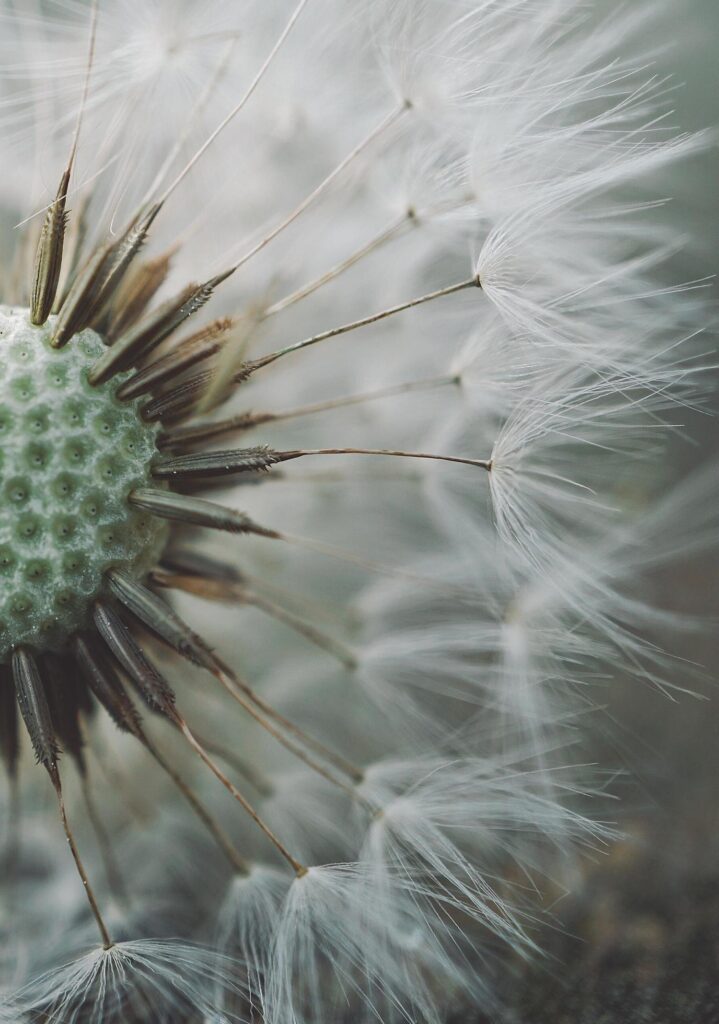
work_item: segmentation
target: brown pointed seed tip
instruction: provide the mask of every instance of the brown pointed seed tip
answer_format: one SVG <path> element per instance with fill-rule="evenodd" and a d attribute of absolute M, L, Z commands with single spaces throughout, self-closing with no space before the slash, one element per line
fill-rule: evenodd
<path fill-rule="evenodd" d="M 145 242 L 151 226 L 161 208 L 161 204 L 157 203 L 133 220 L 119 237 L 97 248 L 73 282 L 59 313 L 51 343 L 56 348 L 64 346 L 74 334 L 92 324 L 95 317 L 99 315 L 112 298 L 122 283 L 129 268 Z"/>
<path fill-rule="evenodd" d="M 36 326 L 41 326 L 46 322 L 52 310 L 56 295 L 61 271 L 67 217 L 66 210 L 66 200 L 70 177 L 70 168 L 63 172 L 55 199 L 46 214 L 35 258 L 31 303 L 31 322 Z"/>
<path fill-rule="evenodd" d="M 200 284 L 190 283 L 179 294 L 168 300 L 141 320 L 114 343 L 89 370 L 88 381 L 95 386 L 104 383 L 117 373 L 133 365 L 139 358 L 158 345 L 177 329 L 181 323 L 200 309 L 212 295 L 213 287 L 211 283 Z"/>
<path fill-rule="evenodd" d="M 241 449 L 201 453 L 162 458 L 155 463 L 152 469 L 152 475 L 158 479 L 195 480 L 220 477 L 248 472 L 258 472 L 267 471 L 281 459 L 276 452 L 265 444 Z"/>
<path fill-rule="evenodd" d="M 106 575 L 110 591 L 137 620 L 179 654 L 194 664 L 214 672 L 216 667 L 216 662 L 208 646 L 170 607 L 162 598 L 134 579 L 126 571 L 111 569 Z"/>
<path fill-rule="evenodd" d="M 147 488 L 134 490 L 128 495 L 128 501 L 133 505 L 163 519 L 189 525 L 209 528 L 236 534 L 253 534 L 273 538 L 277 537 L 276 532 L 256 524 L 249 516 L 244 513 L 201 498 L 188 495 L 178 494 L 165 490 L 156 490 Z"/>
<path fill-rule="evenodd" d="M 49 773 L 54 784 L 59 783 L 57 768 L 59 749 L 55 728 L 52 720 L 45 690 L 36 658 L 28 648 L 19 647 L 14 650 L 12 657 L 12 671 L 15 687 L 17 702 L 31 741 L 37 763 L 42 764 Z"/>
<path fill-rule="evenodd" d="M 116 398 L 125 401 L 130 400 L 156 388 L 200 362 L 204 361 L 219 352 L 233 323 L 230 317 L 219 319 L 180 342 L 172 351 L 139 370 L 130 378 L 120 385 L 116 392 Z"/>
<path fill-rule="evenodd" d="M 170 719 L 173 723 L 178 724 L 178 714 L 175 708 L 175 695 L 167 681 L 150 661 L 143 650 L 113 606 L 108 601 L 98 600 L 94 606 L 93 616 L 96 627 L 108 649 L 127 674 L 143 700 L 150 709 Z"/>

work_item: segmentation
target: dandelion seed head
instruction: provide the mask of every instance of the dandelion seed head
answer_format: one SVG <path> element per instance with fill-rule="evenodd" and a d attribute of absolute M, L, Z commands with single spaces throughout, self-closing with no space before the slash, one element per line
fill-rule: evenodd
<path fill-rule="evenodd" d="M 0 662 L 6 660 L 12 647 L 24 643 L 42 650 L 62 650 L 71 634 L 87 625 L 90 604 L 103 587 L 103 573 L 111 566 L 123 566 L 140 578 L 155 563 L 166 541 L 167 528 L 128 505 L 127 492 L 148 483 L 157 429 L 139 419 L 137 404 L 122 404 L 114 398 L 115 385 L 93 388 L 87 382 L 87 371 L 106 349 L 98 335 L 89 329 L 82 332 L 69 347 L 58 351 L 49 344 L 55 317 L 42 327 L 30 325 L 28 309 L 0 307 L 0 335 L 3 357 L 0 373 L 0 489 L 4 503 L 0 521 L 0 574 L 3 580 L 0 601 Z"/>
<path fill-rule="evenodd" d="M 114 1024 L 124 1020 L 193 1024 L 262 1019 L 270 1024 L 439 1024 L 451 1015 L 493 1014 L 496 976 L 509 959 L 533 955 L 543 880 L 564 886 L 575 859 L 612 838 L 597 809 L 601 788 L 568 745 L 583 746 L 596 679 L 632 675 L 669 689 L 671 656 L 651 643 L 652 628 L 674 636 L 688 618 L 654 605 L 650 573 L 717 546 L 716 483 L 700 480 L 658 502 L 677 410 L 704 400 L 707 356 L 698 340 L 706 316 L 701 284 L 667 286 L 681 242 L 664 225 L 655 179 L 706 143 L 664 126 L 668 89 L 638 50 L 653 2 L 603 16 L 584 0 L 206 0 L 61 0 L 27 5 L 0 1 L 0 127 L 12 155 L 0 192 L 9 252 L 2 252 L 0 326 L 0 755 L 7 779 L 7 847 L 0 846 L 0 935 L 15 937 L 0 960 L 0 1010 L 25 1024 Z M 54 820 L 41 796 L 50 779 Z"/>

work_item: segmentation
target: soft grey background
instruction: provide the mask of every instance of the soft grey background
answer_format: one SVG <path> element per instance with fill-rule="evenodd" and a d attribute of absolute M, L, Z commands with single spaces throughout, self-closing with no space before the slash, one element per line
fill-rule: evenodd
<path fill-rule="evenodd" d="M 669 7 L 657 16 L 653 32 L 647 41 L 652 45 L 669 48 L 657 58 L 657 74 L 671 74 L 678 86 L 674 98 L 675 124 L 683 130 L 714 129 L 719 139 L 719 3 L 715 0 L 672 0 L 672 4 L 656 3 L 657 11 Z M 719 159 L 716 147 L 698 159 L 687 169 L 676 195 L 675 212 L 678 231 L 695 236 L 700 245 L 694 267 L 702 277 L 707 273 L 707 259 L 710 273 L 718 270 L 716 254 L 719 243 Z M 613 0 L 600 0 L 605 10 L 611 10 L 616 6 Z"/>

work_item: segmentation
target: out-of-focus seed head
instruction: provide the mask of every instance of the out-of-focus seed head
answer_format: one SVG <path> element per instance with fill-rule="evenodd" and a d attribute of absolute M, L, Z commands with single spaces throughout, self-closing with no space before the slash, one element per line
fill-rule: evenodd
<path fill-rule="evenodd" d="M 156 427 L 142 423 L 135 403 L 122 403 L 115 398 L 117 381 L 93 388 L 87 381 L 88 368 L 106 349 L 99 335 L 86 329 L 59 352 L 49 345 L 55 317 L 41 327 L 32 326 L 28 309 L 0 307 L 0 664 L 8 659 L 13 646 L 28 645 L 41 651 L 61 649 L 70 634 L 86 625 L 89 606 L 102 587 L 103 573 L 111 566 L 123 567 L 140 578 L 156 561 L 165 543 L 167 529 L 160 521 L 133 508 L 126 499 L 130 490 L 147 484 L 155 446 Z"/>

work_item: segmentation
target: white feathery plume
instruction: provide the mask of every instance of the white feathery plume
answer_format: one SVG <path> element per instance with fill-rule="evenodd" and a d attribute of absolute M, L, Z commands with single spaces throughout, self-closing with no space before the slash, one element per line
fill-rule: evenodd
<path fill-rule="evenodd" d="M 461 985 L 464 979 L 455 970 L 450 959 L 432 939 L 413 903 L 402 896 L 401 888 L 378 890 L 365 866 L 349 863 L 310 868 L 304 876 L 292 882 L 275 935 L 266 992 L 265 1013 L 268 1020 L 284 1020 L 297 1024 L 313 1021 L 322 1013 L 331 1013 L 339 1020 L 433 1021 L 438 1020 L 427 980 L 432 971 L 441 971 L 445 984 Z"/>
<path fill-rule="evenodd" d="M 618 508 L 612 495 L 617 483 L 636 471 L 636 464 L 658 454 L 662 430 L 669 432 L 669 424 L 661 423 L 660 416 L 672 403 L 667 395 L 636 386 L 631 379 L 614 375 L 598 378 L 577 373 L 565 375 L 563 381 L 548 381 L 520 401 L 499 430 L 491 451 L 492 467 L 489 480 L 498 529 L 508 542 L 517 544 L 530 561 L 540 562 L 562 550 L 568 528 L 574 537 L 590 536 L 616 520 Z M 599 451 L 600 458 L 587 457 Z M 582 450 L 587 458 L 576 457 Z"/>
<path fill-rule="evenodd" d="M 128 1014 L 141 1016 L 149 1013 L 158 1024 L 170 1024 L 188 1013 L 210 1016 L 219 1024 L 230 1019 L 215 1015 L 216 988 L 237 994 L 241 992 L 237 964 L 217 953 L 211 953 L 199 947 L 172 942 L 137 940 L 118 944 L 108 950 L 96 949 L 70 965 L 57 968 L 38 978 L 17 994 L 15 1001 L 18 1014 L 76 1024 L 112 1024 L 127 1019 Z"/>
<path fill-rule="evenodd" d="M 352 855 L 344 823 L 347 813 L 347 792 L 316 773 L 296 763 L 287 763 L 285 772 L 272 777 L 273 794 L 263 801 L 263 813 L 290 845 L 301 853 L 302 857 L 309 862 L 324 858 L 341 859 Z M 341 775 L 339 781 L 344 782 Z"/>
<path fill-rule="evenodd" d="M 567 849 L 577 841 L 600 844 L 612 833 L 604 825 L 590 822 L 546 792 L 544 773 L 521 765 L 509 755 L 486 758 L 443 759 L 437 755 L 413 760 L 383 761 L 369 767 L 361 790 L 379 807 L 366 834 L 364 854 L 379 873 L 392 872 L 406 881 L 413 882 L 426 898 L 455 907 L 472 916 L 494 934 L 519 947 L 531 945 L 519 908 L 512 905 L 512 897 L 520 904 L 522 895 L 505 885 L 501 896 L 492 880 L 501 877 L 500 864 L 510 858 L 528 873 L 536 868 L 535 858 L 545 839 Z M 555 771 L 555 785 L 567 795 L 585 790 L 586 780 L 579 782 L 580 770 L 565 767 Z"/>
<path fill-rule="evenodd" d="M 270 970 L 272 944 L 280 919 L 282 905 L 292 881 L 291 876 L 274 868 L 262 865 L 254 865 L 247 876 L 236 876 L 231 882 L 219 916 L 217 941 L 220 949 L 230 956 L 235 955 L 245 964 L 247 993 L 251 1007 L 258 1012 L 262 1009 L 265 980 Z"/>

